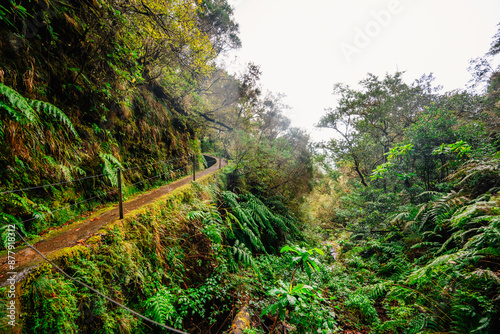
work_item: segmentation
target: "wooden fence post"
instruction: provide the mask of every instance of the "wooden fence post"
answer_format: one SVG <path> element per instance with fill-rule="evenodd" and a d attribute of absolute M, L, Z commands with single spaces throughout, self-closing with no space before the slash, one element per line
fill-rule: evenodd
<path fill-rule="evenodd" d="M 196 172 L 196 157 L 194 153 L 193 154 L 193 181 L 197 180 L 196 179 L 195 170 Z"/>
<path fill-rule="evenodd" d="M 119 215 L 120 219 L 123 219 L 124 217 L 123 209 L 122 190 L 121 170 L 119 167 L 117 172 L 118 184 L 118 189 L 119 207 Z"/>

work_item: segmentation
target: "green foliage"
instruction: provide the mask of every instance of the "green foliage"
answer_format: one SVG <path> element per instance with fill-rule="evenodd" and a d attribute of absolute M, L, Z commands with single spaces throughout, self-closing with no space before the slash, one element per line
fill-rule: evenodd
<path fill-rule="evenodd" d="M 283 242 L 288 238 L 298 237 L 297 233 L 296 220 L 290 216 L 272 212 L 268 206 L 261 200 L 255 196 L 249 193 L 243 194 L 239 196 L 232 192 L 225 190 L 222 194 L 222 198 L 228 209 L 228 218 L 232 225 L 232 229 L 235 239 L 248 248 L 253 250 L 266 252 L 271 251 L 277 251 L 277 247 L 279 243 Z"/>
<path fill-rule="evenodd" d="M 31 311 L 24 325 L 27 328 L 29 328 L 34 332 L 72 333 L 77 331 L 76 321 L 80 315 L 78 309 L 78 300 L 74 294 L 76 287 L 71 283 L 66 281 L 58 275 L 50 277 L 44 277 L 32 282 L 27 293 L 23 295 L 23 303 L 32 305 Z"/>
<path fill-rule="evenodd" d="M 6 250 L 9 243 L 12 244 L 12 242 L 9 242 L 8 237 L 9 239 L 9 231 L 8 226 L 10 225 L 14 225 L 16 229 L 25 234 L 26 234 L 23 224 L 20 223 L 14 216 L 1 212 L 0 215 L 0 220 L 1 224 L 0 229 L 1 233 L 0 231 L 1 244 Z"/>
<path fill-rule="evenodd" d="M 329 196 L 340 198 L 331 210 L 329 228 L 336 237 L 342 236 L 340 257 L 337 274 L 329 286 L 343 302 L 339 307 L 346 313 L 338 319 L 342 324 L 381 333 L 403 332 L 408 333 L 434 332 L 471 333 L 492 333 L 497 326 L 500 312 L 497 299 L 500 244 L 498 197 L 499 171 L 496 134 L 487 134 L 483 124 L 474 120 L 474 115 L 442 108 L 456 105 L 449 96 L 442 96 L 426 107 L 414 112 L 405 108 L 398 110 L 409 114 L 400 116 L 414 118 L 407 124 L 402 124 L 397 120 L 386 124 L 387 133 L 378 137 L 373 135 L 383 127 L 384 122 L 376 123 L 380 119 L 388 123 L 387 115 L 395 115 L 393 102 L 385 105 L 379 102 L 391 100 L 392 93 L 375 90 L 380 86 L 378 81 L 372 79 L 373 86 L 366 86 L 362 93 L 343 86 L 338 87 L 342 99 L 338 108 L 330 111 L 323 120 L 323 124 L 341 129 L 342 124 L 350 126 L 344 137 L 331 145 L 341 175 L 330 181 Z M 366 172 L 365 166 L 372 164 L 370 181 L 362 188 L 349 181 L 355 171 L 362 183 Z M 389 133 L 399 133 L 395 140 L 386 146 L 380 139 L 386 140 Z M 469 105 L 470 111 L 480 113 L 482 105 Z"/>
<path fill-rule="evenodd" d="M 7 86 L 0 82 L 0 94 L 4 95 L 7 99 L 9 103 L 8 104 L 0 100 L 0 107 L 4 109 L 9 114 L 11 118 L 20 123 L 25 125 L 28 124 L 38 125 L 40 122 L 39 116 L 32 107 L 30 101 L 28 100 L 15 90 Z"/>
<path fill-rule="evenodd" d="M 111 154 L 100 152 L 99 155 L 103 163 L 103 174 L 107 174 L 106 175 L 110 182 L 113 187 L 117 187 L 118 181 L 117 176 L 118 178 L 118 176 L 117 172 L 119 168 L 123 170 L 123 167 L 120 161 L 115 157 Z"/>
<path fill-rule="evenodd" d="M 286 316 L 287 310 L 294 309 L 297 303 L 304 300 L 310 298 L 314 296 L 313 287 L 306 285 L 302 284 L 298 284 L 294 286 L 290 285 L 289 287 L 279 280 L 278 287 L 273 289 L 269 290 L 268 295 L 278 297 L 278 301 L 272 304 L 267 307 L 262 311 L 261 315 L 271 314 L 273 315 L 277 313 L 280 318 L 284 320 Z"/>
<path fill-rule="evenodd" d="M 312 248 L 314 249 L 307 250 L 303 248 L 295 246 L 292 247 L 288 246 L 284 246 L 280 251 L 280 253 L 287 252 L 292 252 L 299 256 L 292 257 L 291 265 L 296 265 L 301 266 L 308 276 L 311 277 L 314 271 L 320 271 L 320 265 L 319 260 L 312 256 L 315 252 L 320 255 L 324 255 L 324 253 L 321 249 L 317 248 Z"/>
<path fill-rule="evenodd" d="M 403 227 L 401 231 L 389 231 L 381 235 L 353 235 L 352 242 L 357 247 L 345 246 L 344 262 L 351 278 L 360 282 L 348 295 L 344 305 L 358 321 L 383 333 L 405 329 L 412 333 L 431 331 L 449 331 L 459 333 L 490 333 L 500 311 L 494 301 L 500 281 L 492 269 L 496 270 L 500 252 L 498 196 L 490 193 L 471 199 L 463 194 L 464 190 L 442 194 L 427 192 L 422 194 L 421 198 L 428 198 L 429 202 L 422 205 L 409 206 L 409 210 L 395 215 L 378 224 L 378 228 L 395 224 Z M 463 187 L 472 180 L 465 180 Z M 486 168 L 482 173 L 490 173 Z"/>
<path fill-rule="evenodd" d="M 462 140 L 460 140 L 455 143 L 446 145 L 445 144 L 441 144 L 441 146 L 433 151 L 432 154 L 443 154 L 456 153 L 458 157 L 463 157 L 467 155 L 471 150 L 471 146 Z"/>
<path fill-rule="evenodd" d="M 346 301 L 345 306 L 349 309 L 353 309 L 359 312 L 359 316 L 361 320 L 370 324 L 378 324 L 380 321 L 376 310 L 372 303 L 373 303 L 366 295 L 359 293 L 355 293 Z"/>
<path fill-rule="evenodd" d="M 72 122 L 64 112 L 55 106 L 51 104 L 44 101 L 33 100 L 29 102 L 29 105 L 40 113 L 43 111 L 48 115 L 56 119 L 60 122 L 73 134 L 75 138 L 79 138 L 78 134 L 75 129 Z"/>
<path fill-rule="evenodd" d="M 146 316 L 148 316 L 152 319 L 162 324 L 166 324 L 175 328 L 180 328 L 182 325 L 182 319 L 177 312 L 176 305 L 178 298 L 173 292 L 161 287 L 161 289 L 153 296 L 146 301 L 147 309 Z"/>

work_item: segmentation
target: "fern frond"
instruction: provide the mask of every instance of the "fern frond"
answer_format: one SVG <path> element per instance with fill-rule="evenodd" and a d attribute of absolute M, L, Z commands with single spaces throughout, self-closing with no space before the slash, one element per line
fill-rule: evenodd
<path fill-rule="evenodd" d="M 239 206 L 238 205 L 238 195 L 235 194 L 235 193 L 228 191 L 224 191 L 222 194 L 222 196 L 225 202 L 228 203 L 231 208 Z"/>
<path fill-rule="evenodd" d="M 409 218 L 410 214 L 409 212 L 401 212 L 397 214 L 390 220 L 390 223 L 394 223 L 400 221 L 405 221 Z"/>
<path fill-rule="evenodd" d="M 233 254 L 237 259 L 238 257 L 238 261 L 243 262 L 244 265 L 247 266 L 251 265 L 253 267 L 255 266 L 255 262 L 252 254 L 244 244 L 239 242 L 237 239 L 233 247 Z"/>
<path fill-rule="evenodd" d="M 160 323 L 164 324 L 173 319 L 175 320 L 179 315 L 177 313 L 175 308 L 173 304 L 176 300 L 176 297 L 163 287 L 162 289 L 157 292 L 157 294 L 150 298 L 146 302 L 147 310 L 147 314 L 151 317 L 156 321 Z"/>
<path fill-rule="evenodd" d="M 409 334 L 413 334 L 420 333 L 427 327 L 427 316 L 423 314 L 417 314 L 411 321 L 409 325 L 408 332 Z"/>
<path fill-rule="evenodd" d="M 47 102 L 38 100 L 32 100 L 28 102 L 30 106 L 35 109 L 39 112 L 43 111 L 46 114 L 54 118 L 62 123 L 75 137 L 75 138 L 79 138 L 78 134 L 75 129 L 72 122 L 68 117 L 62 110 L 51 104 Z"/>
<path fill-rule="evenodd" d="M 388 282 L 381 282 L 383 283 L 379 283 L 366 286 L 362 288 L 362 291 L 369 296 L 370 299 L 375 300 L 378 298 L 382 297 L 389 289 L 392 283 Z"/>
<path fill-rule="evenodd" d="M 123 167 L 119 160 L 112 155 L 107 153 L 100 152 L 99 155 L 104 164 L 103 169 L 103 173 L 106 174 L 110 182 L 113 187 L 116 187 L 118 183 L 117 170 L 119 168 L 123 169 Z"/>
<path fill-rule="evenodd" d="M 499 285 L 500 285 L 500 279 L 493 271 L 485 269 L 476 269 L 476 270 L 466 277 L 466 279 L 470 279 L 472 277 L 485 278 L 490 280 L 494 282 Z"/>
<path fill-rule="evenodd" d="M 485 219 L 486 217 L 482 216 L 476 217 L 478 213 L 482 214 L 486 213 L 486 214 L 490 213 L 493 208 L 497 207 L 497 203 L 494 201 L 480 201 L 474 203 L 470 205 L 465 206 L 454 213 L 450 220 L 451 227 L 459 228 L 466 225 L 478 223 L 480 221 Z"/>
<path fill-rule="evenodd" d="M 39 118 L 35 110 L 30 105 L 28 100 L 15 90 L 1 83 L 0 84 L 0 94 L 4 95 L 10 103 L 10 107 L 7 103 L 0 103 L 0 108 L 3 107 L 9 114 L 13 119 L 22 124 L 26 124 L 30 123 L 36 125 L 38 125 L 40 122 Z"/>
<path fill-rule="evenodd" d="M 190 211 L 186 216 L 188 220 L 202 220 L 205 218 L 206 214 L 205 212 L 201 211 Z"/>

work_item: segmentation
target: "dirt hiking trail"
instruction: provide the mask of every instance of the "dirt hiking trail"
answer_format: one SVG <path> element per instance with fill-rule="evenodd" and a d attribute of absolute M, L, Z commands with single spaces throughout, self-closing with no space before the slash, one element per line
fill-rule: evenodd
<path fill-rule="evenodd" d="M 91 219 L 75 224 L 76 226 L 62 233 L 36 243 L 33 246 L 46 256 L 63 248 L 70 247 L 83 242 L 102 227 L 109 223 L 119 219 L 118 203 L 107 211 Z M 123 203 L 124 215 L 154 201 L 166 194 L 178 188 L 191 182 L 192 175 L 188 176 Z M 24 247 L 15 251 L 16 281 L 20 281 L 24 279 L 30 268 L 44 260 L 33 250 L 24 244 Z M 212 163 L 215 159 L 215 163 L 204 170 L 196 172 L 196 179 L 212 173 L 219 169 L 219 159 L 215 157 L 206 155 Z M 8 272 L 12 272 L 9 268 L 7 255 L 0 257 L 0 287 L 6 284 L 3 280 Z M 223 160 L 220 166 L 224 166 L 228 163 Z M 60 226 L 58 229 L 64 228 Z"/>

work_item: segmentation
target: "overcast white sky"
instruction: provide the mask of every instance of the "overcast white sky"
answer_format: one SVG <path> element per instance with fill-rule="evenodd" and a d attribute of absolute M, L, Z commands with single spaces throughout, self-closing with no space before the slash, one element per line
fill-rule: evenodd
<path fill-rule="evenodd" d="M 286 113 L 292 120 L 292 125 L 306 129 L 311 135 L 313 140 L 327 139 L 332 134 L 313 127 L 324 113 L 325 108 L 335 106 L 336 97 L 332 95 L 333 84 L 339 82 L 355 85 L 369 72 L 379 76 L 399 70 L 406 72 L 405 79 L 409 83 L 423 74 L 434 73 L 436 83 L 445 87 L 442 92 L 465 87 L 470 77 L 467 69 L 469 60 L 485 54 L 488 50 L 500 19 L 500 0 L 288 0 L 228 0 L 234 7 L 235 20 L 239 23 L 243 47 L 235 53 L 241 66 L 251 61 L 261 66 L 262 73 L 261 82 L 263 89 L 287 94 L 285 101 L 292 109 Z"/>

